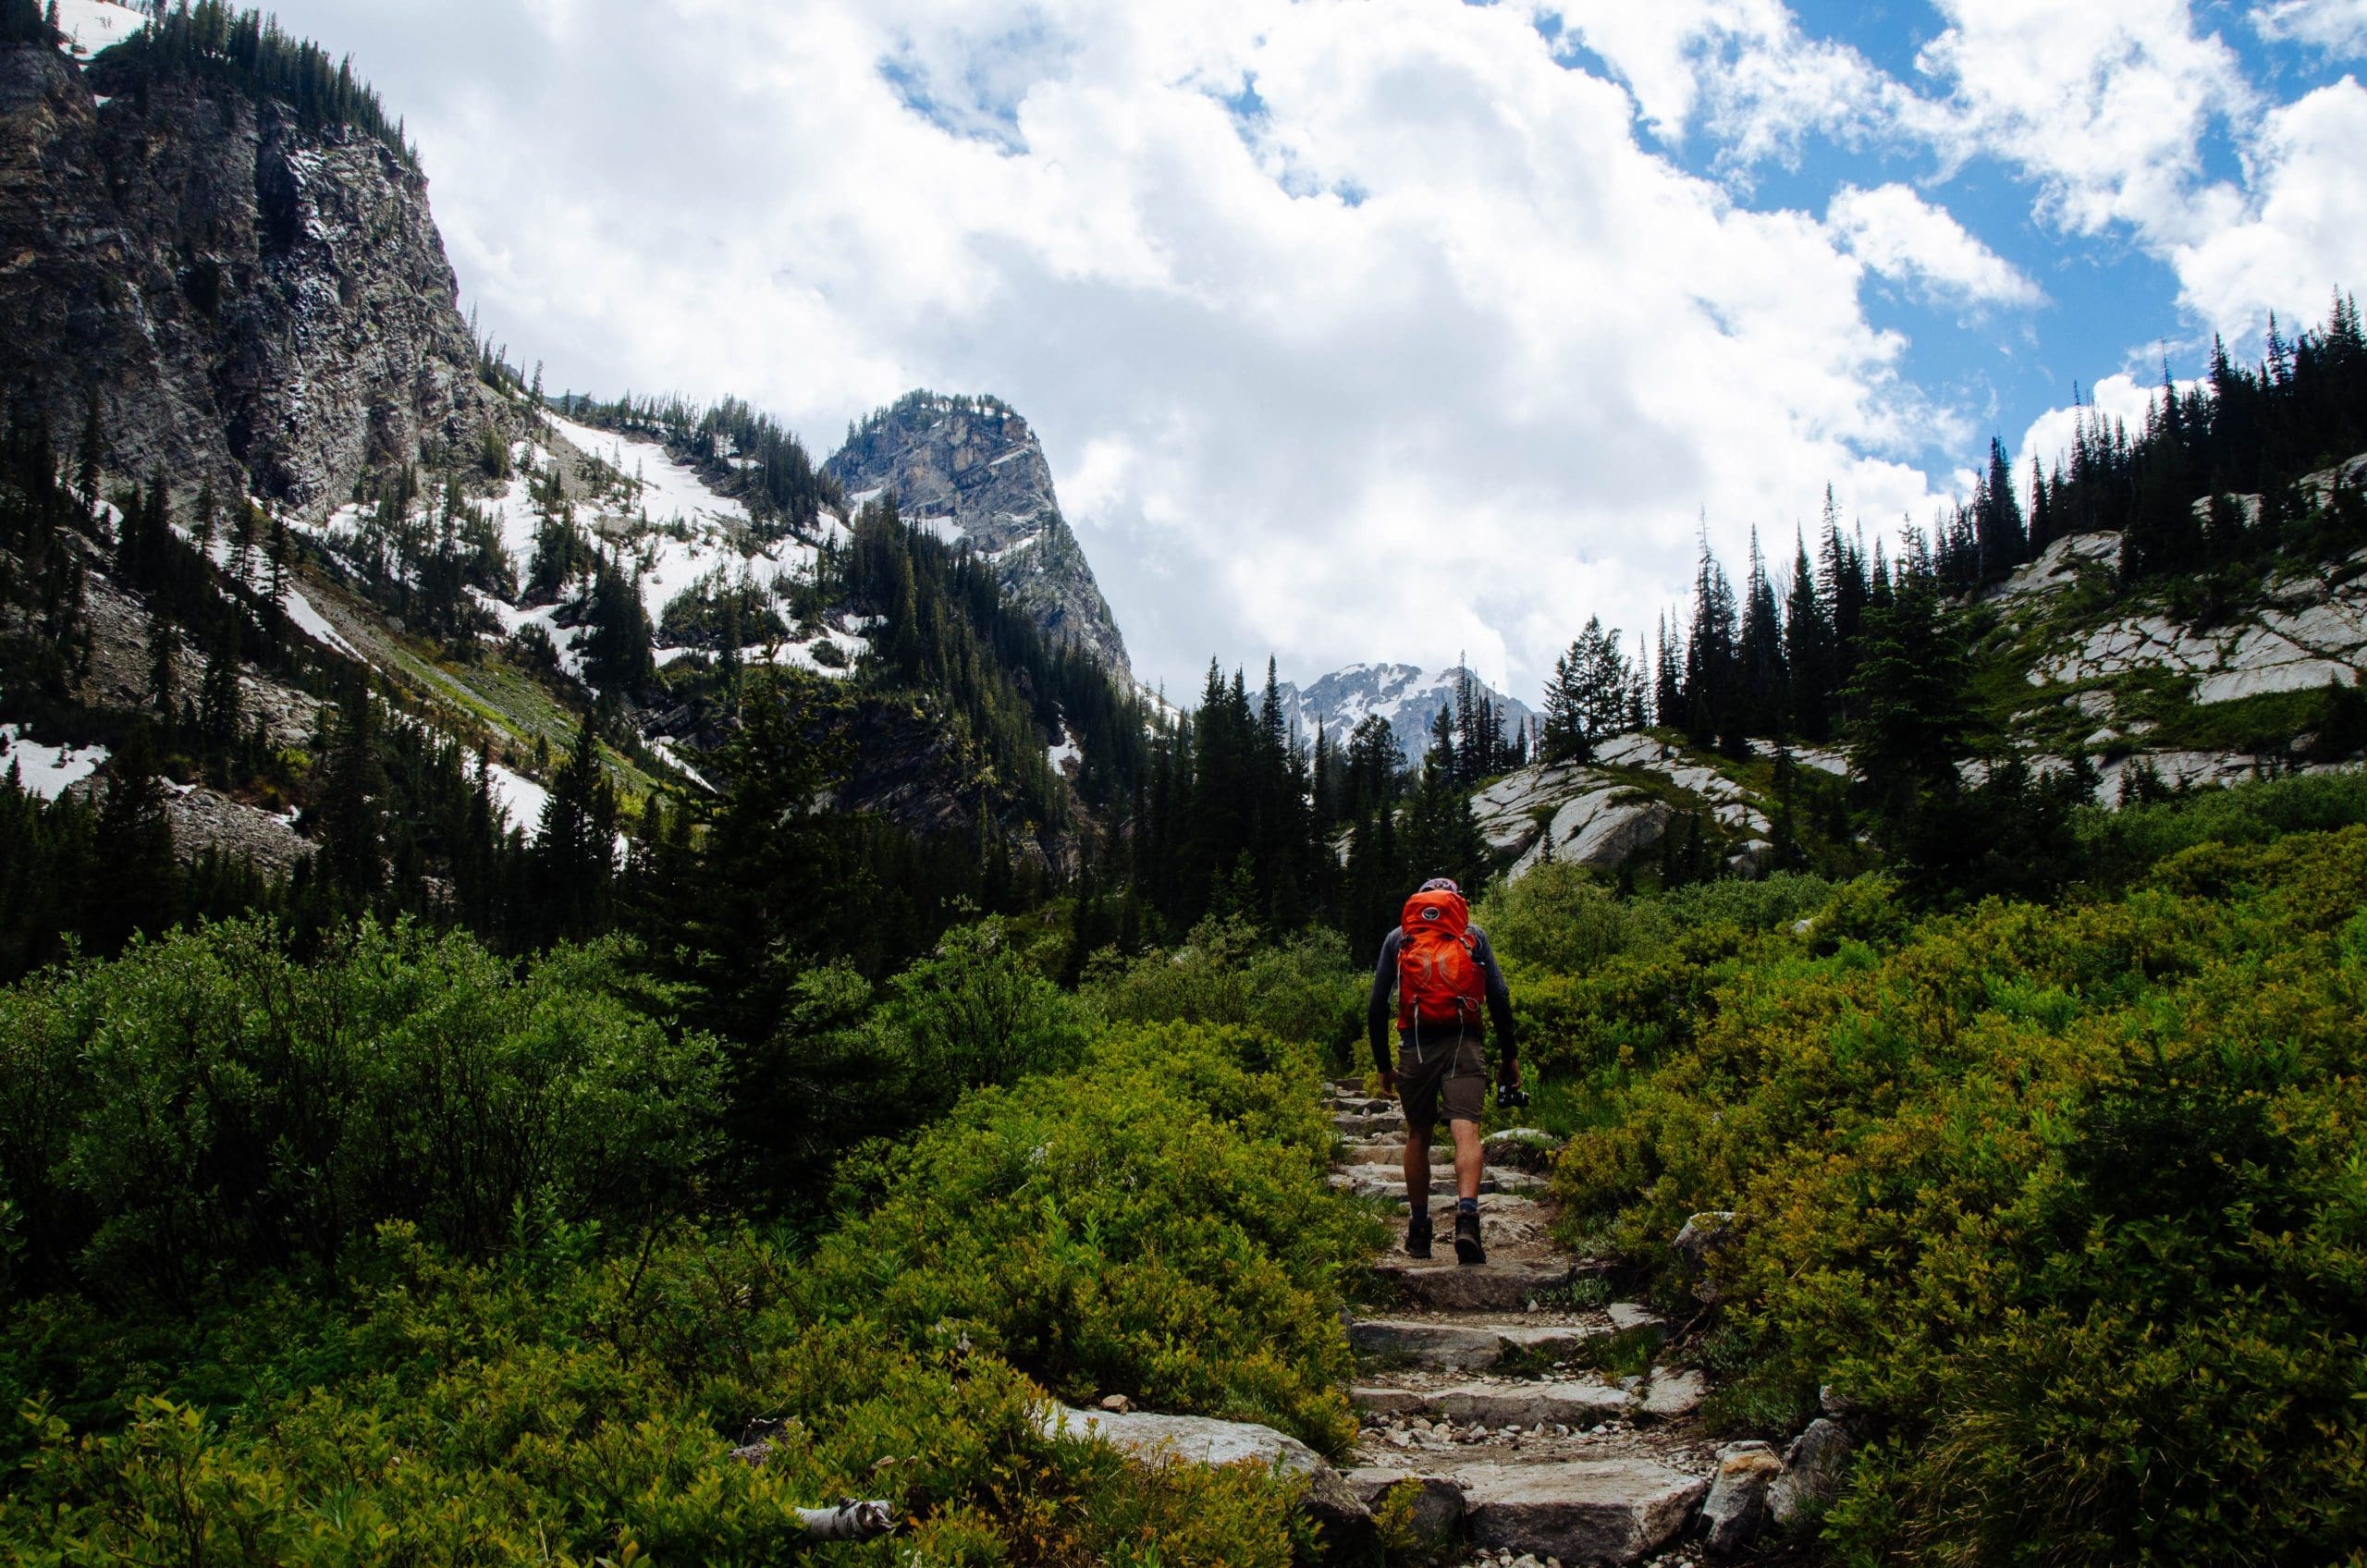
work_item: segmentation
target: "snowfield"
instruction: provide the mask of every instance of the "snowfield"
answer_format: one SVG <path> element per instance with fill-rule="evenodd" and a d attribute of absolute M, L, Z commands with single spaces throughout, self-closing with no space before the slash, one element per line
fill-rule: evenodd
<path fill-rule="evenodd" d="M 141 29 L 147 19 L 139 12 L 111 0 L 58 0 L 58 25 L 68 40 L 71 52 L 77 59 L 87 59 Z"/>
<path fill-rule="evenodd" d="M 95 744 L 79 747 L 41 742 L 29 739 L 21 726 L 0 726 L 0 776 L 14 768 L 25 791 L 46 800 L 55 800 L 71 786 L 91 776 L 109 759 L 108 748 Z"/>

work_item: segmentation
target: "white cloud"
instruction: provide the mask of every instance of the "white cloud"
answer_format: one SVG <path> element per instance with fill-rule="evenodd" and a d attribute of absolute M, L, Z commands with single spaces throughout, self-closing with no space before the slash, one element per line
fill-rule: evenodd
<path fill-rule="evenodd" d="M 1806 138 L 1821 132 L 1850 142 L 1864 140 L 1907 117 L 1908 92 L 1846 44 L 1807 37 L 1782 0 L 1667 0 L 1645 6 L 1623 0 L 1544 0 L 1538 7 L 1618 74 L 1635 96 L 1638 114 L 1663 142 L 1679 143 L 1697 125 L 1717 140 L 1720 165 L 1738 173 L 1769 157 L 1795 161 Z"/>
<path fill-rule="evenodd" d="M 2197 34 L 2186 0 L 2087 0 L 2074 6 L 2049 0 L 1934 0 L 1951 25 L 1921 51 L 1919 67 L 1952 89 L 1948 117 L 1926 128 L 1960 158 L 1985 151 L 2010 160 L 2042 185 L 2041 212 L 2071 232 L 2089 235 L 2125 223 L 2156 244 L 2188 240 L 2223 220 L 2236 199 L 2233 191 L 2203 182 L 2199 149 L 2214 119 L 2245 115 L 2254 100 L 2234 52 L 2217 36 Z"/>
<path fill-rule="evenodd" d="M 1902 185 L 1889 184 L 1869 190 L 1844 184 L 1829 204 L 1826 224 L 1843 246 L 1877 274 L 1918 286 L 1930 294 L 1971 304 L 2037 305 L 2042 297 L 2033 282 L 1965 229 L 1950 214 L 1925 202 L 1917 192 Z"/>
<path fill-rule="evenodd" d="M 1866 264 L 1810 214 L 1754 211 L 1638 147 L 1627 93 L 1557 61 L 1523 13 L 1439 0 L 1304 5 L 1252 0 L 1158 8 L 1109 0 L 816 0 L 790 11 L 704 0 L 581 0 L 538 12 L 423 0 L 396 17 L 369 0 L 311 0 L 303 24 L 351 50 L 421 143 L 457 272 L 497 334 L 546 365 L 547 386 L 745 395 L 829 447 L 847 420 L 915 385 L 1000 393 L 1029 415 L 1141 669 L 1188 690 L 1211 654 L 1252 663 L 1269 647 L 1303 675 L 1363 656 L 1473 662 L 1528 692 L 1589 612 L 1636 631 L 1684 591 L 1700 509 L 1730 562 L 1754 522 L 1776 539 L 1834 482 L 1846 508 L 1874 521 L 1927 513 L 1933 496 L 1911 460 L 1963 426 L 1897 377 L 1901 340 L 1869 325 L 1858 299 Z M 1885 262 L 1973 295 L 2003 287 L 1929 222 Z"/>
<path fill-rule="evenodd" d="M 2231 339 L 2245 340 L 2263 328 L 2272 310 L 2290 327 L 2322 320 L 2336 288 L 2357 288 L 2367 272 L 2367 179 L 2361 179 L 2361 150 L 2367 147 L 2367 90 L 2348 78 L 2267 115 L 2254 143 L 2254 194 L 2240 218 L 2172 252 L 2185 306 Z"/>
<path fill-rule="evenodd" d="M 2151 410 L 2159 399 L 2162 383 L 2158 374 L 2147 378 L 2126 371 L 2104 377 L 2084 391 L 2084 408 L 2061 407 L 2049 410 L 2032 422 L 2013 451 L 2017 484 L 2025 482 L 2034 456 L 2042 471 L 2051 472 L 2066 461 L 2079 423 L 2083 420 L 2092 426 L 2100 420 L 2107 429 L 2116 422 L 2124 426 L 2132 439 L 2143 430 Z M 2174 384 L 2182 396 L 2200 385 L 2194 380 L 2176 380 Z"/>
<path fill-rule="evenodd" d="M 2256 7 L 2250 19 L 2254 29 L 2268 41 L 2300 43 L 2337 59 L 2367 56 L 2367 0 L 2279 0 Z"/>

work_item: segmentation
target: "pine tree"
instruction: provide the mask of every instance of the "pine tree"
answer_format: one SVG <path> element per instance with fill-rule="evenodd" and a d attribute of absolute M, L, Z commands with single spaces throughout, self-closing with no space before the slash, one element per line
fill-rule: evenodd
<path fill-rule="evenodd" d="M 136 932 L 159 933 L 175 923 L 179 901 L 179 882 L 165 790 L 157 775 L 154 750 L 146 727 L 136 723 L 106 765 L 104 788 L 93 837 L 93 862 L 104 873 L 90 879 L 83 925 L 98 953 L 113 953 Z"/>
<path fill-rule="evenodd" d="M 1833 633 L 1803 538 L 1796 537 L 1796 555 L 1784 618 L 1784 628 L 1789 728 L 1813 741 L 1828 738 L 1833 688 L 1832 653 Z"/>
<path fill-rule="evenodd" d="M 1579 643 L 1557 657 L 1552 676 L 1545 691 L 1540 759 L 1549 764 L 1588 761 L 1591 755 L 1590 736 L 1586 716 L 1582 685 L 1583 656 Z"/>
<path fill-rule="evenodd" d="M 1851 688 L 1853 761 L 1870 801 L 1897 832 L 1914 818 L 1926 796 L 1953 794 L 1958 790 L 1956 764 L 1970 722 L 1967 664 L 1960 642 L 1943 622 L 1934 580 L 1915 574 L 1897 586 L 1892 605 L 1868 614 L 1858 665 Z"/>
<path fill-rule="evenodd" d="M 382 797 L 387 781 L 379 755 L 375 704 L 365 685 L 359 684 L 341 700 L 325 766 L 317 810 L 322 848 L 319 857 L 328 883 L 355 906 L 367 907 L 377 896 L 384 883 Z"/>
<path fill-rule="evenodd" d="M 1779 734 L 1784 726 L 1784 695 L 1788 679 L 1781 613 L 1754 529 L 1750 537 L 1749 562 L 1737 648 L 1737 725 L 1750 732 L 1764 735 Z"/>
<path fill-rule="evenodd" d="M 589 714 L 583 718 L 568 762 L 554 781 L 543 812 L 531 862 L 545 933 L 555 939 L 595 935 L 610 925 L 609 898 L 615 873 L 616 800 L 601 761 L 595 724 Z"/>

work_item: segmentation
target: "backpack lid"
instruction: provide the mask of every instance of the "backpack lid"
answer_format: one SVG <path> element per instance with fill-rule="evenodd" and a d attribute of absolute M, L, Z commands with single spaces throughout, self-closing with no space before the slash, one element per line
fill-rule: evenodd
<path fill-rule="evenodd" d="M 1469 930 L 1468 903 L 1450 882 L 1444 888 L 1426 888 L 1408 898 L 1402 913 L 1402 927 L 1408 937 L 1433 932 L 1458 938 Z"/>

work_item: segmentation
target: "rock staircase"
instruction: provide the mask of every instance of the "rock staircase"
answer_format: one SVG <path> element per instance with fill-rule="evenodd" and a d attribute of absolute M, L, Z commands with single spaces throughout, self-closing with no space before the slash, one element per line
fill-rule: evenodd
<path fill-rule="evenodd" d="M 1439 1541 L 1439 1561 L 1475 1564 L 1694 1563 L 1706 1550 L 1694 1527 L 1726 1455 L 1703 1433 L 1697 1415 L 1706 1390 L 1700 1374 L 1662 1366 L 1658 1353 L 1667 1327 L 1645 1307 L 1613 1300 L 1605 1273 L 1558 1252 L 1550 1239 L 1551 1213 L 1541 1176 L 1495 1163 L 1521 1150 L 1517 1134 L 1493 1138 L 1480 1207 L 1488 1264 L 1459 1267 L 1451 1243 L 1454 1191 L 1450 1149 L 1432 1145 L 1432 1208 L 1441 1231 L 1434 1261 L 1416 1262 L 1394 1251 L 1374 1267 L 1369 1300 L 1347 1326 L 1359 1367 L 1352 1396 L 1363 1417 L 1348 1488 L 1376 1513 L 1393 1497 L 1410 1497 L 1416 1530 Z M 1375 1099 L 1354 1081 L 1333 1084 L 1328 1102 L 1343 1142 L 1331 1181 L 1338 1189 L 1389 1199 L 1392 1214 L 1403 1217 L 1404 1120 L 1393 1101 Z"/>

